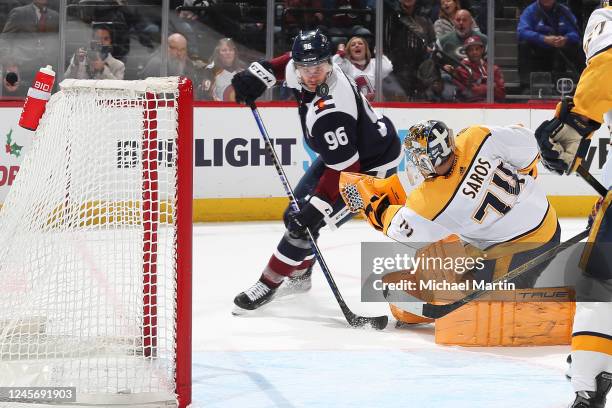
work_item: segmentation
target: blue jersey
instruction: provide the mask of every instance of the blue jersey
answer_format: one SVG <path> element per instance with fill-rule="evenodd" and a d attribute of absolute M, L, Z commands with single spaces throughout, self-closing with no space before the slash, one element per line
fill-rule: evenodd
<path fill-rule="evenodd" d="M 396 167 L 401 159 L 401 145 L 394 127 L 390 120 L 374 111 L 367 100 L 358 90 L 356 84 L 343 73 L 339 67 L 334 64 L 333 69 L 326 83 L 330 89 L 326 95 L 317 95 L 302 88 L 297 79 L 293 63 L 291 60 L 286 67 L 287 84 L 296 90 L 296 96 L 300 105 L 299 112 L 305 138 L 307 145 L 318 153 L 328 168 L 341 172 L 358 161 L 362 172 L 381 172 Z"/>

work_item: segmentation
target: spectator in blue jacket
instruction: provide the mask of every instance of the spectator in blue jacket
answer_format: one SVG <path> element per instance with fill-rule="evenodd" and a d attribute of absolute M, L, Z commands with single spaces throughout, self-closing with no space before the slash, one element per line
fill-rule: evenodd
<path fill-rule="evenodd" d="M 536 0 L 522 11 L 517 29 L 519 48 L 519 74 L 522 88 L 526 89 L 529 85 L 530 72 L 552 72 L 555 77 L 572 77 L 577 80 L 584 66 L 582 62 L 584 58 L 580 45 L 581 41 L 576 18 L 572 13 L 569 8 L 562 4 L 558 4 L 556 0 Z"/>

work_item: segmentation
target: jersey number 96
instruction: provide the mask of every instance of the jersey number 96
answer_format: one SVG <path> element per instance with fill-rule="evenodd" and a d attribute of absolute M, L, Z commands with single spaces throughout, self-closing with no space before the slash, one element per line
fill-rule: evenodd
<path fill-rule="evenodd" d="M 341 145 L 348 145 L 348 137 L 345 131 L 344 127 L 338 127 L 335 132 L 331 131 L 324 133 L 324 137 L 329 146 L 329 150 L 333 150 L 337 149 Z"/>

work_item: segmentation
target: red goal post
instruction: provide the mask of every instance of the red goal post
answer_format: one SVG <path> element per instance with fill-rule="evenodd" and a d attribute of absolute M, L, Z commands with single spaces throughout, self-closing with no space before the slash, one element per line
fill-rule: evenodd
<path fill-rule="evenodd" d="M 193 159 L 193 89 L 190 79 L 172 77 L 130 81 L 108 81 L 64 80 L 49 102 L 34 140 L 0 212 L 0 293 L 0 387 L 76 387 L 76 403 L 100 405 L 188 406 L 191 402 L 191 311 Z"/>

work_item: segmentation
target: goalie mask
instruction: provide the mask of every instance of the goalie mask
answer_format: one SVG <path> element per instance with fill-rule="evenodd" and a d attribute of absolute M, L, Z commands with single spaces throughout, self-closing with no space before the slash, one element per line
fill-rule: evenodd
<path fill-rule="evenodd" d="M 455 147 L 453 132 L 443 122 L 435 120 L 427 120 L 411 126 L 403 143 L 406 154 L 406 156 L 413 165 L 418 168 L 423 177 L 427 178 L 437 176 L 435 168 L 448 160 L 454 151 Z"/>

